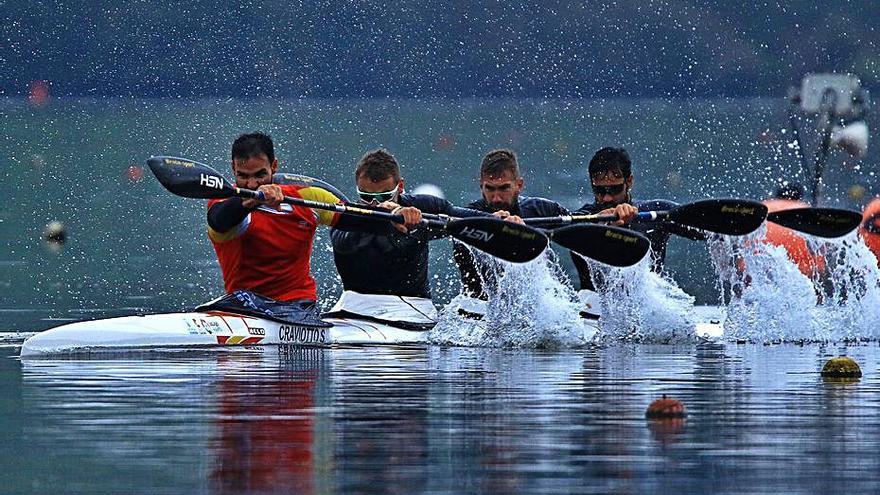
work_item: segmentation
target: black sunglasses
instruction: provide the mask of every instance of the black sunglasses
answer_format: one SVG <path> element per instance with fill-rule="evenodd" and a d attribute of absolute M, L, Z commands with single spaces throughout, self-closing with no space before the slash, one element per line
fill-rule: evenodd
<path fill-rule="evenodd" d="M 623 192 L 626 186 L 626 183 L 623 183 L 611 185 L 599 185 L 591 183 L 592 189 L 595 195 L 599 196 L 610 195 L 614 196 L 619 194 Z"/>

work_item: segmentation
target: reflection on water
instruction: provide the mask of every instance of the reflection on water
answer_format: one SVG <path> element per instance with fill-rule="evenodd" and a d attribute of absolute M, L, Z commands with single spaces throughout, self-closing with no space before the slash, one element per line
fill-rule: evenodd
<path fill-rule="evenodd" d="M 4 492 L 233 493 L 666 493 L 874 493 L 880 484 L 880 395 L 876 377 L 878 346 L 868 345 L 843 348 L 706 344 L 697 346 L 624 346 L 566 352 L 547 352 L 452 348 L 257 349 L 241 352 L 148 353 L 89 360 L 43 360 L 19 362 L 10 348 L 0 349 L 3 397 L 0 406 L 7 424 L 0 447 L 5 465 L 16 467 L 0 474 Z M 859 362 L 866 376 L 857 383 L 825 383 L 817 373 L 826 359 L 843 351 Z M 689 414 L 685 422 L 650 422 L 643 417 L 648 404 L 664 393 L 683 401 Z"/>

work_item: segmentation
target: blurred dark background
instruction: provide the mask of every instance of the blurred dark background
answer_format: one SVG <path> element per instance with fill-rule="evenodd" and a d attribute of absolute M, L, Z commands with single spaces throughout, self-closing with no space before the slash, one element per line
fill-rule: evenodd
<path fill-rule="evenodd" d="M 869 89 L 877 85 L 880 60 L 877 2 L 869 0 L 826 2 L 756 2 L 750 5 L 724 1 L 624 1 L 615 3 L 542 1 L 444 2 L 259 1 L 237 2 L 127 0 L 82 2 L 45 0 L 4 3 L 0 16 L 0 95 L 25 94 L 33 80 L 49 80 L 53 95 L 159 97 L 487 97 L 676 97 L 781 95 L 806 72 L 855 72 Z"/>

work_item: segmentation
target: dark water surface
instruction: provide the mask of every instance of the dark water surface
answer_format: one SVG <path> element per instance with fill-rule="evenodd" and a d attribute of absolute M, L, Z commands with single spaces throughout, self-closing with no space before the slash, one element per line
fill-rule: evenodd
<path fill-rule="evenodd" d="M 2 434 L 0 485 L 3 493 L 761 493 L 876 493 L 880 488 L 880 396 L 877 344 L 845 347 L 706 344 L 695 346 L 625 346 L 565 352 L 424 348 L 265 349 L 239 352 L 147 353 L 98 359 L 18 361 L 15 347 L 0 348 L 0 414 L 7 420 Z M 824 382 L 817 373 L 826 359 L 843 352 L 858 360 L 865 374 L 863 380 L 850 384 Z M 686 422 L 653 423 L 643 417 L 650 402 L 665 393 L 683 401 L 689 412 Z"/>

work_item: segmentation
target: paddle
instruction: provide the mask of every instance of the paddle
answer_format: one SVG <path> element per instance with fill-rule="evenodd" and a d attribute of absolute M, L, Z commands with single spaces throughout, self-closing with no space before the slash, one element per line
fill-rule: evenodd
<path fill-rule="evenodd" d="M 547 236 L 559 245 L 586 257 L 612 266 L 623 267 L 634 265 L 644 258 L 650 248 L 650 242 L 644 235 L 621 227 L 593 224 L 582 224 L 580 225 L 571 225 L 544 232 Z"/>
<path fill-rule="evenodd" d="M 804 207 L 777 211 L 768 214 L 767 220 L 790 229 L 819 237 L 830 238 L 838 237 L 848 234 L 858 227 L 862 220 L 861 213 L 851 210 L 831 208 L 823 208 Z"/>
<path fill-rule="evenodd" d="M 612 266 L 624 267 L 633 265 L 642 259 L 650 247 L 650 241 L 643 235 L 625 228 L 613 226 L 594 224 L 576 224 L 549 230 L 541 229 L 545 235 L 558 244 L 581 255 Z M 445 215 L 422 213 L 423 218 L 439 220 L 452 218 Z M 476 210 L 471 211 L 482 216 L 469 218 L 493 218 L 490 213 Z M 527 218 L 523 220 L 528 222 L 534 218 Z"/>
<path fill-rule="evenodd" d="M 546 235 L 534 228 L 493 218 L 474 217 L 461 219 L 437 220 L 423 220 L 424 225 L 445 230 L 451 236 L 486 253 L 511 262 L 525 262 L 536 258 L 547 246 L 549 241 Z M 187 198 L 216 199 L 234 197 L 262 199 L 262 192 L 239 188 L 230 183 L 212 168 L 200 163 L 181 158 L 158 156 L 147 159 L 147 164 L 162 185 L 173 194 Z M 364 208 L 342 203 L 332 204 L 285 196 L 283 203 L 333 211 L 344 214 L 383 219 L 398 223 L 404 223 L 403 217 L 386 212 Z"/>
<path fill-rule="evenodd" d="M 661 220 L 668 221 L 706 231 L 727 235 L 742 235 L 754 232 L 763 222 L 767 215 L 767 207 L 760 202 L 742 199 L 707 199 L 678 206 L 666 211 L 651 211 L 638 213 L 635 219 L 647 221 Z M 524 220 L 528 225 L 566 224 L 584 222 L 598 223 L 603 222 L 612 222 L 619 219 L 614 215 L 578 214 L 567 216 L 529 218 Z"/>
<path fill-rule="evenodd" d="M 283 173 L 274 173 L 272 182 L 279 185 L 290 184 L 306 187 L 316 186 L 332 193 L 344 202 L 351 203 L 344 193 L 331 184 L 323 180 L 299 174 Z"/>

